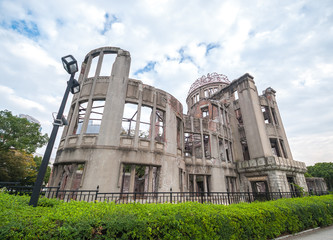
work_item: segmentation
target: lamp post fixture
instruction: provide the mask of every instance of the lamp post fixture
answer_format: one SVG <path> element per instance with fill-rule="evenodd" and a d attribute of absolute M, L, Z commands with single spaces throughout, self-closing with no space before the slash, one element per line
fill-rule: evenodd
<path fill-rule="evenodd" d="M 33 190 L 30 200 L 29 205 L 36 207 L 38 202 L 39 197 L 42 185 L 50 158 L 54 144 L 59 127 L 60 126 L 64 125 L 63 118 L 63 113 L 68 97 L 70 91 L 73 95 L 80 91 L 80 85 L 77 80 L 74 79 L 74 76 L 78 69 L 77 61 L 75 59 L 72 55 L 69 55 L 61 58 L 63 65 L 66 71 L 70 74 L 70 78 L 67 83 L 67 87 L 58 112 L 56 119 L 54 119 L 53 127 L 42 161 Z"/>

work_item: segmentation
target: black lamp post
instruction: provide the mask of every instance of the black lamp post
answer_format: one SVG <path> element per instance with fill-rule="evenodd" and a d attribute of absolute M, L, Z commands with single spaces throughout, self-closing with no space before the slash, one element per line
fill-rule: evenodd
<path fill-rule="evenodd" d="M 69 80 L 67 83 L 67 87 L 60 107 L 56 118 L 53 123 L 53 127 L 42 161 L 33 190 L 30 200 L 29 205 L 36 207 L 37 205 L 41 189 L 51 154 L 59 127 L 60 126 L 64 125 L 63 120 L 63 113 L 68 97 L 70 91 L 73 95 L 80 91 L 80 85 L 77 80 L 74 79 L 74 76 L 78 69 L 77 61 L 75 59 L 72 55 L 67 55 L 69 56 L 62 57 L 62 62 L 64 67 L 67 72 L 71 75 Z"/>

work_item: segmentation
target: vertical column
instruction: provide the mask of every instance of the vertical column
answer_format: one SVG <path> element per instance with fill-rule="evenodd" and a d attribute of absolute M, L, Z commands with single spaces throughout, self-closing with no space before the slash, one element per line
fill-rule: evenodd
<path fill-rule="evenodd" d="M 197 175 L 193 174 L 193 191 L 196 192 L 197 192 L 198 188 L 197 187 L 196 176 Z"/>
<path fill-rule="evenodd" d="M 153 104 L 154 104 L 153 106 L 151 122 L 151 135 L 150 142 L 151 140 L 150 146 L 150 150 L 153 151 L 154 151 L 155 147 L 155 136 L 156 132 L 155 134 L 156 128 L 155 130 L 156 118 L 156 112 L 157 96 L 156 92 L 154 89 L 153 96 Z"/>
<path fill-rule="evenodd" d="M 204 192 L 208 192 L 207 183 L 207 175 L 204 175 L 203 178 Z"/>
<path fill-rule="evenodd" d="M 98 145 L 102 145 L 117 146 L 119 145 L 122 120 L 127 89 L 128 79 L 129 72 L 131 59 L 130 54 L 126 51 L 119 49 L 117 51 L 117 56 L 112 68 L 112 72 L 109 78 L 109 83 L 106 96 L 103 117 L 97 142 Z"/>
<path fill-rule="evenodd" d="M 153 167 L 151 166 L 149 166 L 148 179 L 148 192 L 153 192 Z"/>
<path fill-rule="evenodd" d="M 245 133 L 246 135 L 249 151 L 251 154 L 251 158 L 256 158 L 270 156 L 272 155 L 269 140 L 266 133 L 266 128 L 263 116 L 260 105 L 259 98 L 256 87 L 253 80 L 253 77 L 248 74 L 246 74 L 236 80 L 236 85 L 239 97 L 239 105 L 242 112 Z"/>
<path fill-rule="evenodd" d="M 135 178 L 136 171 L 135 170 L 135 165 L 133 165 L 131 166 L 131 170 L 130 181 L 129 192 L 132 193 L 134 192 Z"/>

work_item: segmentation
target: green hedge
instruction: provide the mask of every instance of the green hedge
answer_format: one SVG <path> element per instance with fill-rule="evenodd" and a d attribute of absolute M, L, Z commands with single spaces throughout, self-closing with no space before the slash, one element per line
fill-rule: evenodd
<path fill-rule="evenodd" d="M 38 207 L 34 208 L 28 205 L 29 197 L 25 196 L 13 196 L 6 193 L 0 193 L 0 239 L 130 239 L 270 239 L 286 233 L 295 233 L 310 228 L 333 224 L 333 196 L 309 197 L 290 199 L 283 199 L 275 201 L 234 204 L 229 206 L 194 203 L 190 202 L 179 204 L 129 204 L 117 205 L 113 203 L 107 203 L 99 202 L 95 203 L 79 202 L 74 201 L 67 203 L 52 199 L 40 199 Z"/>

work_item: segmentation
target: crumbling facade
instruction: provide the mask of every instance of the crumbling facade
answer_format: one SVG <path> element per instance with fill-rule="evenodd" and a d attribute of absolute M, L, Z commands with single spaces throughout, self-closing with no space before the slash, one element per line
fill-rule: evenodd
<path fill-rule="evenodd" d="M 60 189 L 71 190 L 95 189 L 98 184 L 100 192 L 165 192 L 171 190 L 177 192 L 237 192 L 242 191 L 265 192 L 292 192 L 295 183 L 307 190 L 304 174 L 306 168 L 304 163 L 293 160 L 276 101 L 275 92 L 272 88 L 268 88 L 259 97 L 252 75 L 245 74 L 231 83 L 225 75 L 213 73 L 198 79 L 191 87 L 186 100 L 188 112 L 184 115 L 182 104 L 169 93 L 145 84 L 138 80 L 128 78 L 131 60 L 129 52 L 116 47 L 104 47 L 89 52 L 82 64 L 79 80 L 81 87 L 80 93 L 74 95 L 68 117 L 69 126 L 65 126 L 56 157 L 49 186 L 60 186 Z M 111 56 L 116 57 L 113 64 L 107 65 L 105 60 Z M 106 74 L 102 74 L 102 68 L 107 69 Z"/>

